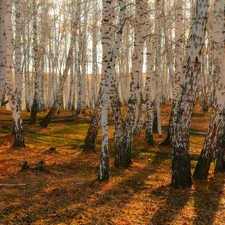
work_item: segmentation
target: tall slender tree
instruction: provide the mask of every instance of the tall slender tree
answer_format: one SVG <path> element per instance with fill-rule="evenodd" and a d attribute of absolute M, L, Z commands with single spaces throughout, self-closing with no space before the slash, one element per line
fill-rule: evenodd
<path fill-rule="evenodd" d="M 109 172 L 108 170 L 109 166 L 108 153 L 109 155 L 108 144 L 108 117 L 107 119 L 109 103 L 110 90 L 112 86 L 111 81 L 112 83 L 112 78 L 113 68 L 115 67 L 116 59 L 117 58 L 122 36 L 123 27 L 125 22 L 125 5 L 123 1 L 124 0 L 119 0 L 120 10 L 120 21 L 118 30 L 116 34 L 115 41 L 114 45 L 111 51 L 108 51 L 112 53 L 111 54 L 109 62 L 104 75 L 105 76 L 103 89 L 103 93 L 102 114 L 102 142 L 101 161 L 99 175 L 99 180 L 103 181 L 104 180 L 108 180 L 109 178 Z M 107 0 L 102 0 L 108 2 L 110 2 Z M 104 9 L 107 10 L 107 7 Z M 110 3 L 109 6 L 110 8 Z"/>
<path fill-rule="evenodd" d="M 218 0 L 214 2 L 213 30 L 213 58 L 214 70 L 213 75 L 215 80 L 214 95 L 213 109 L 209 126 L 202 151 L 193 175 L 197 179 L 207 179 L 208 173 L 213 156 L 214 152 L 216 156 L 215 164 L 221 169 L 224 167 L 217 165 L 224 161 L 224 151 L 224 122 L 225 114 L 224 116 L 225 103 L 224 98 L 225 94 L 225 82 L 224 59 L 224 37 L 223 33 L 224 25 L 224 14 L 223 14 L 224 2 L 223 0 Z"/>
<path fill-rule="evenodd" d="M 40 102 L 39 104 L 40 98 L 39 92 L 40 80 L 40 60 L 38 44 L 38 31 L 37 18 L 38 14 L 37 5 L 37 0 L 32 0 L 33 16 L 33 53 L 34 57 L 33 61 L 34 65 L 34 95 L 30 118 L 29 124 L 36 124 L 36 119 L 37 111 L 38 113 L 40 106 L 39 108 Z"/>
<path fill-rule="evenodd" d="M 1 64 L 0 69 L 0 105 L 2 108 L 2 102 L 4 98 L 3 99 L 4 92 L 5 80 L 5 76 L 6 54 L 6 40 L 5 23 L 5 19 L 6 5 L 6 1 L 4 0 L 2 1 L 0 1 L 0 66 Z"/>
<path fill-rule="evenodd" d="M 75 37 L 77 26 L 76 22 L 72 21 L 73 24 L 71 34 L 71 39 L 70 46 L 68 54 L 66 61 L 66 65 L 62 76 L 61 79 L 55 101 L 54 101 L 53 105 L 48 113 L 45 117 L 41 122 L 40 125 L 46 128 L 51 121 L 52 117 L 56 114 L 59 109 L 60 103 L 61 105 L 63 91 L 68 74 L 68 72 L 70 68 L 73 57 L 73 49 Z"/>
<path fill-rule="evenodd" d="M 162 92 L 161 83 L 161 75 L 160 77 L 161 71 L 161 26 L 162 6 L 162 0 L 156 0 L 156 4 L 155 9 L 156 10 L 155 15 L 155 29 L 154 33 L 155 43 L 155 47 L 154 45 L 156 57 L 155 58 L 155 98 L 154 103 L 155 107 L 154 114 L 156 121 L 155 123 L 157 127 L 158 135 L 162 137 L 161 118 L 160 106 L 161 98 L 161 90 Z"/>
<path fill-rule="evenodd" d="M 147 15 L 148 6 L 146 1 L 136 0 L 136 4 L 135 23 L 134 46 L 132 60 L 131 78 L 130 89 L 130 96 L 128 102 L 126 113 L 125 128 L 124 138 L 125 154 L 126 157 L 125 164 L 126 167 L 132 164 L 131 153 L 133 142 L 133 140 L 136 112 L 138 104 L 138 99 L 140 99 L 140 85 L 139 81 L 142 74 L 143 56 L 145 36 L 145 25 L 148 18 Z"/>
<path fill-rule="evenodd" d="M 14 140 L 13 146 L 25 147 L 24 139 L 24 135 L 23 124 L 20 114 L 21 102 L 21 95 L 17 93 L 17 90 L 15 90 L 13 83 L 12 69 L 13 65 L 13 48 L 14 42 L 12 30 L 12 5 L 13 5 L 12 1 L 7 1 L 6 4 L 5 24 L 6 42 L 6 61 L 5 80 L 6 94 L 9 102 L 12 113 L 13 121 L 12 127 L 13 129 L 13 133 L 15 137 L 15 142 Z"/>
<path fill-rule="evenodd" d="M 182 84 L 183 78 L 183 34 L 183 17 L 182 0 L 177 0 L 176 3 L 176 17 L 175 38 L 175 70 L 172 82 L 173 86 L 173 92 L 172 107 L 170 116 L 169 127 L 166 139 L 160 144 L 167 145 L 168 145 L 172 143 L 172 139 L 174 135 L 173 133 L 174 131 L 174 127 L 176 122 L 178 103 L 181 97 L 182 92 L 182 88 L 183 82 Z"/>
<path fill-rule="evenodd" d="M 205 31 L 207 20 L 207 16 L 209 5 L 209 0 L 204 0 L 200 1 L 196 1 L 196 7 L 191 36 L 190 36 L 189 40 L 188 49 L 188 56 L 186 64 L 185 77 L 184 85 L 181 98 L 178 104 L 178 110 L 175 122 L 174 130 L 172 156 L 172 186 L 175 188 L 183 188 L 190 187 L 192 184 L 190 163 L 189 150 L 189 134 L 190 122 L 194 104 L 196 100 L 196 96 L 201 65 L 201 57 L 200 57 L 205 38 Z"/>
<path fill-rule="evenodd" d="M 110 59 L 110 51 L 112 44 L 112 36 L 113 32 L 112 23 L 113 14 L 112 7 L 112 1 L 105 1 L 103 0 L 102 5 L 103 5 L 102 18 L 101 30 L 102 50 L 102 77 L 97 100 L 95 106 L 94 112 L 84 143 L 83 150 L 84 152 L 91 151 L 95 151 L 95 145 L 98 132 L 101 122 L 102 103 L 103 99 L 103 85 L 105 77 L 103 75 L 107 69 L 108 63 Z"/>
<path fill-rule="evenodd" d="M 153 60 L 154 62 L 154 50 L 152 45 L 154 44 L 150 35 L 148 35 L 146 39 L 146 43 L 147 49 L 146 53 L 147 57 L 147 65 L 146 84 L 146 108 L 147 112 L 146 119 L 146 130 L 145 128 L 146 136 L 146 141 L 148 145 L 150 145 L 154 144 L 153 133 L 153 111 L 152 104 L 153 106 L 152 93 L 153 85 L 152 85 L 154 69 L 154 65 Z M 151 31 L 150 24 L 149 24 L 148 30 Z"/>

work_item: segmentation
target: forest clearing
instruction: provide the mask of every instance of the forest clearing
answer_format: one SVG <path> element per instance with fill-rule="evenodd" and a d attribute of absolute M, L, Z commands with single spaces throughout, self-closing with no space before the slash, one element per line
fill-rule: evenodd
<path fill-rule="evenodd" d="M 201 225 L 218 224 L 224 224 L 225 218 L 225 201 L 224 174 L 220 173 L 214 175 L 212 167 L 207 181 L 194 181 L 192 188 L 176 190 L 170 187 L 171 177 L 171 147 L 159 146 L 150 146 L 146 145 L 144 130 L 142 130 L 141 135 L 135 137 L 132 155 L 133 164 L 129 168 L 121 169 L 113 167 L 114 150 L 113 143 L 113 127 L 111 121 L 109 136 L 110 166 L 109 171 L 110 177 L 108 182 L 99 182 L 97 178 L 99 170 L 101 146 L 101 131 L 98 136 L 96 146 L 96 153 L 82 153 L 82 147 L 91 117 L 89 113 L 77 115 L 70 111 L 61 111 L 47 128 L 36 125 L 28 125 L 29 113 L 22 111 L 21 115 L 24 121 L 26 148 L 10 147 L 12 143 L 10 132 L 11 114 L 9 110 L 1 109 L 0 114 L 1 119 L 0 134 L 1 139 L 0 156 L 0 225 L 74 225 L 78 224 L 121 225 L 153 225 L 180 224 L 184 225 L 193 224 Z M 190 133 L 190 146 L 191 168 L 194 169 L 203 144 L 211 112 L 203 112 L 200 106 L 196 105 L 192 117 Z M 159 138 L 158 134 L 154 134 L 154 139 L 158 144 L 165 136 L 169 118 L 170 106 L 162 106 L 161 112 L 162 116 L 163 137 Z M 21 170 L 24 160 L 28 160 L 29 168 Z M 37 163 L 43 160 L 44 164 L 42 169 L 37 169 Z M 45 112 L 38 114 L 38 119 L 44 118 Z M 15 184 L 15 186 L 7 186 L 3 184 Z"/>

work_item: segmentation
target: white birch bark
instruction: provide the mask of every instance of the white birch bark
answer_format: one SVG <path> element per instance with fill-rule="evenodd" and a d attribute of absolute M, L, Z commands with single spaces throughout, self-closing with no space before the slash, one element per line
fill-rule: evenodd
<path fill-rule="evenodd" d="M 174 69 L 173 71 L 174 65 L 174 60 L 173 58 L 174 54 L 172 46 L 173 40 L 172 35 L 174 31 L 173 26 L 174 25 L 173 20 L 174 19 L 171 14 L 173 13 L 172 9 L 171 8 L 171 2 L 166 2 L 168 1 L 163 0 L 163 8 L 162 6 L 163 14 L 163 26 L 164 36 L 165 51 L 164 62 L 165 60 L 164 67 L 164 72 L 163 70 L 164 77 L 162 81 L 163 88 L 162 91 L 162 103 L 165 104 L 171 99 L 171 88 L 173 91 L 174 85 L 173 77 Z M 170 11 L 168 12 L 166 14 L 166 11 Z"/>
<path fill-rule="evenodd" d="M 77 27 L 76 20 L 74 23 L 72 20 L 72 24 L 71 37 L 70 46 L 66 60 L 66 65 L 61 78 L 58 89 L 55 101 L 54 101 L 53 105 L 48 113 L 45 117 L 41 122 L 40 125 L 44 127 L 47 127 L 49 123 L 50 123 L 52 118 L 56 113 L 58 111 L 62 101 L 63 93 L 65 85 L 66 80 L 68 76 L 68 72 L 71 66 L 71 64 L 73 57 L 73 46 L 75 45 L 74 40 L 75 42 L 75 36 Z"/>
<path fill-rule="evenodd" d="M 80 20 L 81 14 L 81 1 L 79 0 L 77 4 L 76 20 L 78 28 L 78 35 L 79 35 L 77 39 L 78 39 L 77 59 L 77 90 L 78 88 L 77 97 L 77 101 L 76 114 L 80 114 L 82 110 L 82 98 L 83 94 L 82 89 L 82 70 L 81 66 L 82 54 L 82 37 L 81 22 L 81 18 Z"/>
<path fill-rule="evenodd" d="M 147 112 L 146 119 L 146 141 L 148 145 L 150 145 L 154 144 L 153 135 L 153 111 L 152 106 L 153 102 L 152 100 L 153 92 L 152 94 L 153 84 L 152 79 L 154 72 L 154 50 L 152 45 L 154 44 L 154 42 L 152 43 L 152 39 L 150 35 L 149 35 L 146 40 L 147 50 L 146 54 L 147 56 L 147 65 L 146 84 L 146 108 Z M 151 30 L 150 28 L 150 24 L 149 26 L 149 30 Z"/>
<path fill-rule="evenodd" d="M 2 107 L 3 96 L 4 92 L 5 80 L 5 74 L 6 56 L 6 39 L 5 24 L 5 20 L 6 4 L 6 0 L 2 0 L 1 2 L 0 0 L 0 66 L 1 64 L 0 69 L 0 107 Z"/>
<path fill-rule="evenodd" d="M 107 1 L 103 0 L 102 3 L 103 7 L 102 16 L 101 33 L 102 55 L 102 69 L 101 74 L 102 74 L 100 87 L 97 100 L 94 111 L 94 114 L 87 133 L 84 143 L 83 151 L 95 151 L 95 145 L 96 139 L 100 125 L 101 121 L 102 106 L 103 96 L 103 85 L 105 77 L 104 75 L 105 75 L 110 58 L 111 55 L 110 55 L 112 47 L 112 37 L 114 29 L 112 27 L 112 20 L 113 16 L 112 9 L 112 1 Z"/>
<path fill-rule="evenodd" d="M 135 119 L 140 91 L 140 77 L 142 74 L 143 53 L 145 30 L 145 26 L 144 26 L 146 22 L 146 13 L 144 13 L 147 5 L 143 1 L 137 0 L 135 5 L 136 9 L 135 20 L 134 46 L 132 58 L 131 80 L 130 87 L 130 97 L 128 101 L 128 104 L 126 112 L 125 132 L 124 137 L 125 145 L 126 161 L 126 165 L 124 166 L 129 166 L 132 162 L 131 157 L 131 153 L 133 142 L 134 129 L 135 123 Z"/>
<path fill-rule="evenodd" d="M 109 49 L 108 53 L 111 53 L 110 59 L 104 75 L 105 77 L 103 85 L 103 93 L 102 112 L 102 116 L 101 114 L 102 122 L 102 142 L 101 161 L 98 179 L 102 181 L 105 180 L 107 181 L 109 178 L 109 172 L 108 170 L 109 166 L 108 153 L 109 155 L 108 146 L 108 114 L 109 100 L 111 85 L 113 68 L 115 67 L 116 60 L 118 53 L 122 37 L 122 31 L 125 21 L 125 6 L 123 0 L 119 0 L 120 10 L 120 22 L 118 30 L 115 38 L 115 42 L 113 48 L 114 49 Z M 107 4 L 105 6 L 109 5 L 104 10 L 108 10 L 110 6 L 111 2 L 107 0 L 103 2 Z"/>
<path fill-rule="evenodd" d="M 94 108 L 94 106 L 97 100 L 98 88 L 100 81 L 99 83 L 99 79 L 98 75 L 99 73 L 97 61 L 97 47 L 99 36 L 99 29 L 98 25 L 99 21 L 99 16 L 97 2 L 98 1 L 94 2 L 94 7 L 93 5 L 94 10 L 92 30 L 92 68 L 91 83 L 91 104 L 91 108 Z"/>
<path fill-rule="evenodd" d="M 38 33 L 37 28 L 38 30 L 37 23 L 37 0 L 32 0 L 33 16 L 33 57 L 34 75 L 34 94 L 32 106 L 31 111 L 30 119 L 29 124 L 36 124 L 36 117 L 38 110 L 39 112 L 40 100 L 39 92 L 40 80 L 40 61 L 38 45 Z"/>
<path fill-rule="evenodd" d="M 155 29 L 154 36 L 156 40 L 155 41 L 156 45 L 155 46 L 156 57 L 155 58 L 155 103 L 156 111 L 155 109 L 157 121 L 157 127 L 158 135 L 162 137 L 161 119 L 160 104 L 161 106 L 160 100 L 161 102 L 161 90 L 162 92 L 161 83 L 161 75 L 160 77 L 161 71 L 160 65 L 161 63 L 161 24 L 162 8 L 162 4 L 161 0 L 157 0 L 156 2 Z"/>
<path fill-rule="evenodd" d="M 181 98 L 183 81 L 183 34 L 184 36 L 183 29 L 183 13 L 182 4 L 183 4 L 182 0 L 177 0 L 176 3 L 176 14 L 175 35 L 175 70 L 173 78 L 173 87 L 172 96 L 173 94 L 172 101 L 172 107 L 169 124 L 169 128 L 166 140 L 163 141 L 164 144 L 169 144 L 173 142 L 172 139 L 174 135 L 174 128 L 176 125 L 176 121 L 178 106 L 179 99 Z"/>
<path fill-rule="evenodd" d="M 31 97 L 32 87 L 30 81 L 30 75 L 31 55 L 31 33 L 32 35 L 31 29 L 32 17 L 31 8 L 31 3 L 26 1 L 19 3 L 22 4 L 21 9 L 21 25 L 22 45 L 23 65 L 22 70 L 24 82 L 23 91 L 23 98 L 22 96 L 23 102 L 22 100 L 23 105 L 23 109 L 26 109 L 28 113 L 29 111 L 30 113 L 31 105 Z"/>
<path fill-rule="evenodd" d="M 6 6 L 5 24 L 6 32 L 6 65 L 5 84 L 7 97 L 9 101 L 10 107 L 12 112 L 13 122 L 13 133 L 15 137 L 15 142 L 14 140 L 13 146 L 16 146 L 25 147 L 24 140 L 24 133 L 23 129 L 22 120 L 20 116 L 21 101 L 21 97 L 14 88 L 13 81 L 12 71 L 13 65 L 13 48 L 14 42 L 12 30 L 12 23 L 11 19 L 12 13 L 12 1 L 7 1 Z"/>
<path fill-rule="evenodd" d="M 15 70 L 14 68 L 15 74 L 15 83 L 17 94 L 20 99 L 22 98 L 22 67 L 21 63 L 22 61 L 22 55 L 21 48 L 22 44 L 21 39 L 22 34 L 21 33 L 21 1 L 17 0 L 15 2 L 15 10 L 16 16 L 15 14 L 15 19 L 16 25 L 15 23 L 16 28 L 15 43 Z"/>
<path fill-rule="evenodd" d="M 200 1 L 196 1 L 196 6 L 195 17 L 193 22 L 192 31 L 189 41 L 188 50 L 188 54 L 186 66 L 185 76 L 184 87 L 182 91 L 182 95 L 178 107 L 178 111 L 176 119 L 176 125 L 174 128 L 173 146 L 172 155 L 172 186 L 175 188 L 181 188 L 190 187 L 192 184 L 189 151 L 189 132 L 191 116 L 196 98 L 200 69 L 201 52 L 205 39 L 205 31 L 207 19 L 207 15 L 209 6 L 209 0 L 204 0 Z"/>
<path fill-rule="evenodd" d="M 82 57 L 81 61 L 82 75 L 82 79 L 81 83 L 82 87 L 81 96 L 81 112 L 84 113 L 85 113 L 85 109 L 88 103 L 87 99 L 88 95 L 88 91 L 87 86 L 88 88 L 87 81 L 87 44 L 87 34 L 88 18 L 89 4 L 91 4 L 87 1 L 85 1 L 84 6 L 84 23 L 82 31 Z"/>
<path fill-rule="evenodd" d="M 214 69 L 213 74 L 215 81 L 215 83 L 213 109 L 209 126 L 202 151 L 195 170 L 194 175 L 195 179 L 207 179 L 209 169 L 212 159 L 214 150 L 216 155 L 220 153 L 221 148 L 223 144 L 224 136 L 224 128 L 225 122 L 224 117 L 225 95 L 225 89 L 224 56 L 224 37 L 223 33 L 224 27 L 224 17 L 223 13 L 224 5 L 224 0 L 216 0 L 214 3 L 213 29 L 213 59 Z M 217 164 L 217 160 L 220 158 L 216 158 L 215 164 Z"/>

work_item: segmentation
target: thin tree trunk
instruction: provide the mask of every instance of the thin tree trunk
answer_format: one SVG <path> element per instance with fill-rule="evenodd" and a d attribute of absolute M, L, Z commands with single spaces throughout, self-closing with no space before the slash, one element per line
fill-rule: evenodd
<path fill-rule="evenodd" d="M 147 51 L 147 65 L 146 84 L 146 108 L 147 112 L 146 119 L 146 130 L 145 128 L 146 136 L 146 141 L 148 145 L 150 145 L 154 144 L 153 133 L 153 111 L 152 107 L 153 103 L 152 98 L 153 76 L 154 72 L 154 52 L 153 50 L 154 40 L 152 44 L 152 39 L 153 40 L 150 35 L 151 34 L 149 34 L 146 39 Z M 148 21 L 148 26 L 147 28 L 150 32 L 151 28 L 149 23 Z"/>
<path fill-rule="evenodd" d="M 161 119 L 160 104 L 161 106 L 160 100 L 161 102 L 161 90 L 162 92 L 161 83 L 161 75 L 160 77 L 161 71 L 160 65 L 161 63 L 161 26 L 162 6 L 162 0 L 157 0 L 156 3 L 156 13 L 154 38 L 156 39 L 155 42 L 156 43 L 155 48 L 156 55 L 155 60 L 155 105 L 154 103 L 155 109 L 155 115 L 154 113 L 157 123 L 157 127 L 158 135 L 162 137 Z"/>
<path fill-rule="evenodd" d="M 35 72 L 34 79 L 35 79 L 34 84 L 34 94 L 33 103 L 31 108 L 31 112 L 29 124 L 36 124 L 36 117 L 37 113 L 39 110 L 39 84 L 40 86 L 39 78 L 40 74 L 39 73 L 40 59 L 38 49 L 38 42 L 37 37 L 38 39 L 37 30 L 37 4 L 36 0 L 34 0 L 32 1 L 33 13 L 33 45 L 34 63 L 34 74 Z"/>
<path fill-rule="evenodd" d="M 24 135 L 23 124 L 20 114 L 21 102 L 21 95 L 18 94 L 17 91 L 14 91 L 12 75 L 13 55 L 13 45 L 14 43 L 12 29 L 11 15 L 12 13 L 12 1 L 7 1 L 6 6 L 5 24 L 6 34 L 6 45 L 7 43 L 6 50 L 6 74 L 5 79 L 6 93 L 10 104 L 11 112 L 12 110 L 13 123 L 12 125 L 13 129 L 13 133 L 15 137 L 15 140 L 12 146 L 25 147 L 24 139 Z"/>
<path fill-rule="evenodd" d="M 108 156 L 109 152 L 108 147 L 108 120 L 107 116 L 108 114 L 109 100 L 112 78 L 112 74 L 114 66 L 115 68 L 116 58 L 117 58 L 120 45 L 122 37 L 122 32 L 125 21 L 125 6 L 123 0 L 119 0 L 120 10 L 120 22 L 118 30 L 116 35 L 115 42 L 113 49 L 111 51 L 111 56 L 106 70 L 104 76 L 105 76 L 103 88 L 103 94 L 102 115 L 102 142 L 101 161 L 98 180 L 103 181 L 107 181 L 109 178 L 109 163 Z M 107 11 L 110 7 L 111 2 L 107 0 L 103 4 L 105 3 L 105 8 Z"/>
<path fill-rule="evenodd" d="M 134 135 L 133 131 L 135 123 L 135 118 L 138 102 L 139 89 L 140 85 L 139 83 L 140 79 L 140 75 L 142 75 L 143 50 L 145 37 L 144 38 L 145 33 L 144 26 L 147 20 L 147 15 L 146 10 L 145 12 L 147 6 L 146 2 L 141 1 L 137 0 L 136 3 L 136 7 L 135 28 L 134 47 L 132 59 L 131 83 L 130 86 L 130 97 L 128 101 L 127 109 L 126 114 L 125 131 L 124 136 L 124 142 L 126 158 L 126 162 L 124 166 L 127 167 L 131 165 L 132 164 L 131 153 L 133 142 L 133 135 Z"/>
<path fill-rule="evenodd" d="M 173 80 L 174 85 L 173 94 L 172 108 L 171 110 L 167 136 L 165 140 L 160 143 L 160 145 L 169 145 L 173 142 L 171 138 L 173 138 L 174 134 L 174 128 L 176 121 L 178 105 L 179 99 L 181 98 L 182 90 L 182 83 L 183 77 L 182 79 L 183 69 L 183 62 L 182 58 L 183 54 L 183 40 L 182 35 L 183 37 L 182 27 L 183 19 L 182 0 L 177 0 L 176 17 L 175 38 L 175 72 Z"/>
<path fill-rule="evenodd" d="M 68 54 L 66 61 L 66 66 L 64 70 L 63 75 L 61 79 L 58 91 L 58 93 L 55 100 L 53 105 L 48 113 L 45 118 L 41 121 L 40 125 L 43 127 L 47 127 L 51 121 L 54 116 L 57 112 L 61 103 L 62 98 L 62 94 L 65 82 L 66 82 L 66 77 L 67 79 L 69 68 L 70 70 L 71 62 L 73 57 L 73 53 L 74 37 L 71 40 L 70 48 Z M 74 36 L 74 31 L 73 33 L 72 31 L 72 36 Z"/>
<path fill-rule="evenodd" d="M 1 42 L 0 47 L 0 84 L 0 109 L 3 105 L 2 104 L 4 101 L 4 88 L 5 80 L 4 82 L 5 77 L 5 73 L 6 57 L 6 39 L 5 24 L 5 20 L 6 4 L 6 0 L 1 0 L 0 3 L 0 44 Z"/>

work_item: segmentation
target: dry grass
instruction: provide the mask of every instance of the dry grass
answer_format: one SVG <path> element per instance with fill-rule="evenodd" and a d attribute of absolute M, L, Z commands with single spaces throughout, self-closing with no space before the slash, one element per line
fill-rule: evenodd
<path fill-rule="evenodd" d="M 194 224 L 199 225 L 224 224 L 225 218 L 225 203 L 224 174 L 217 174 L 215 177 L 211 168 L 209 181 L 194 183 L 192 189 L 174 190 L 169 187 L 171 175 L 170 170 L 171 162 L 170 157 L 171 147 L 147 146 L 144 139 L 144 131 L 134 139 L 133 156 L 133 165 L 127 169 L 117 169 L 113 167 L 113 145 L 111 140 L 110 149 L 110 181 L 106 183 L 97 181 L 100 156 L 100 134 L 98 137 L 96 154 L 84 154 L 81 150 L 90 119 L 90 115 L 77 116 L 68 111 L 60 113 L 50 126 L 44 129 L 36 125 L 31 127 L 25 123 L 26 141 L 27 148 L 10 148 L 11 136 L 4 137 L 9 133 L 10 122 L 10 112 L 1 109 L 0 113 L 1 119 L 0 136 L 2 143 L 0 150 L 0 184 L 28 184 L 24 186 L 0 186 L 1 193 L 0 198 L 0 224 L 5 225 L 75 225 L 79 224 L 100 225 L 168 225 L 180 225 Z M 196 106 L 191 125 L 191 161 L 193 169 L 202 146 L 208 124 L 210 113 L 203 113 L 200 107 Z M 170 106 L 164 106 L 162 110 L 162 121 L 164 137 L 166 133 L 170 110 Z M 35 169 L 40 160 L 44 161 L 45 172 Z M 25 159 L 29 162 L 30 167 L 28 170 L 20 171 Z M 26 120 L 30 115 L 23 111 L 22 117 Z M 158 143 L 163 137 L 153 136 Z M 109 136 L 112 140 L 112 127 Z M 43 117 L 43 113 L 38 116 Z"/>

